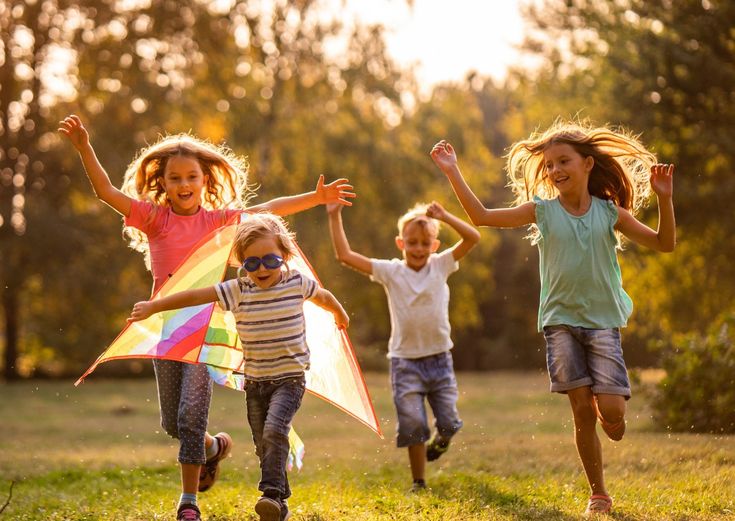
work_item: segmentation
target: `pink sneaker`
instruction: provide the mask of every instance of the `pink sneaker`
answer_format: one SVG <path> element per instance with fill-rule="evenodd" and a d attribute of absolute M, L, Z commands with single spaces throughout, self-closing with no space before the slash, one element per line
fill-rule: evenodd
<path fill-rule="evenodd" d="M 599 514 L 606 514 L 610 512 L 612 507 L 612 498 L 607 495 L 597 494 L 590 497 L 587 507 L 583 515 L 587 517 Z"/>

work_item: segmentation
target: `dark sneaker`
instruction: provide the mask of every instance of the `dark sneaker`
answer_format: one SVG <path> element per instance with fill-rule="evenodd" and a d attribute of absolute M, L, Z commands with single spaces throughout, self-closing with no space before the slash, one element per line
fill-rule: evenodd
<path fill-rule="evenodd" d="M 283 499 L 282 501 L 281 499 L 281 514 L 280 521 L 287 521 L 291 516 L 291 514 L 289 510 L 287 500 Z"/>
<path fill-rule="evenodd" d="M 201 466 L 199 480 L 198 491 L 203 492 L 209 490 L 214 484 L 218 478 L 220 470 L 219 463 L 228 456 L 231 450 L 233 443 L 230 435 L 224 432 L 220 432 L 214 436 L 218 440 L 219 448 L 217 455 L 216 455 Z"/>
<path fill-rule="evenodd" d="M 436 432 L 429 442 L 426 449 L 426 457 L 427 461 L 434 461 L 436 460 L 447 451 L 450 443 L 449 439 L 440 438 Z"/>
<path fill-rule="evenodd" d="M 282 512 L 281 503 L 277 500 L 270 498 L 266 496 L 262 496 L 257 502 L 255 506 L 255 512 L 259 515 L 260 521 L 280 521 Z"/>
<path fill-rule="evenodd" d="M 425 481 L 421 480 L 423 481 L 414 481 L 410 490 L 411 494 L 418 494 L 426 492 L 428 490 Z"/>
<path fill-rule="evenodd" d="M 201 521 L 201 514 L 199 508 L 195 505 L 187 503 L 184 503 L 179 506 L 176 517 L 177 521 Z"/>

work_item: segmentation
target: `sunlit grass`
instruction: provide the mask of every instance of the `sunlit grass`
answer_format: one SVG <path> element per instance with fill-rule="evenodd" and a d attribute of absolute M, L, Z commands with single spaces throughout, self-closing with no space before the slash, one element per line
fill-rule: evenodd
<path fill-rule="evenodd" d="M 406 453 L 394 447 L 394 415 L 386 375 L 368 375 L 368 382 L 386 438 L 382 440 L 354 420 L 316 398 L 307 396 L 294 424 L 307 446 L 304 470 L 290 475 L 294 494 L 290 501 L 295 521 L 358 520 L 464 520 L 579 519 L 588 493 L 572 441 L 569 407 L 564 397 L 548 393 L 546 375 L 542 373 L 460 374 L 460 411 L 465 425 L 446 456 L 428 466 L 429 493 L 411 496 Z M 108 381 L 92 378 L 77 389 L 68 382 L 34 382 L 3 386 L 0 413 L 4 429 L 0 444 L 0 505 L 5 502 L 11 480 L 16 481 L 10 504 L 0 518 L 25 520 L 172 519 L 178 493 L 177 444 L 160 431 L 155 384 L 151 381 Z M 735 519 L 735 437 L 654 432 L 644 400 L 636 395 L 630 403 L 628 435 L 619 444 L 603 440 L 608 486 L 615 499 L 615 520 L 710 520 Z M 258 468 L 245 418 L 243 394 L 217 388 L 210 417 L 211 431 L 228 430 L 236 441 L 234 456 L 225 463 L 220 483 L 200 498 L 205 520 L 255 520 L 252 507 L 257 497 Z"/>

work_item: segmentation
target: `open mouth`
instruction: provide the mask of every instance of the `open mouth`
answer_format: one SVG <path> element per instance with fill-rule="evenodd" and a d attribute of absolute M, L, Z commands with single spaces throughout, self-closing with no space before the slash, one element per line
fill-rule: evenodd
<path fill-rule="evenodd" d="M 179 199 L 186 201 L 192 198 L 193 197 L 193 193 L 191 192 L 184 192 L 178 194 Z"/>

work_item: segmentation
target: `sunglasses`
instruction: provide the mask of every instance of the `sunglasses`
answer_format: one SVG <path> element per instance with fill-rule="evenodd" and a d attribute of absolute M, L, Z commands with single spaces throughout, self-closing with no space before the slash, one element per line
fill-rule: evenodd
<path fill-rule="evenodd" d="M 253 256 L 246 258 L 242 264 L 242 268 L 249 272 L 254 272 L 258 270 L 261 264 L 267 269 L 271 270 L 276 269 L 282 266 L 284 261 L 280 256 L 273 254 L 267 254 L 261 258 Z"/>

